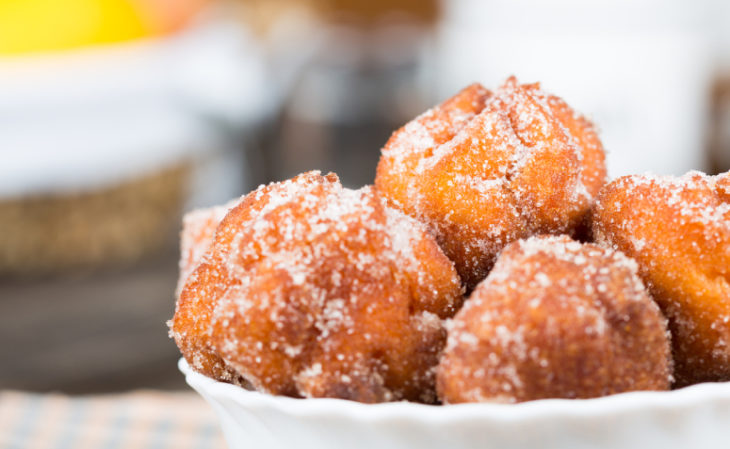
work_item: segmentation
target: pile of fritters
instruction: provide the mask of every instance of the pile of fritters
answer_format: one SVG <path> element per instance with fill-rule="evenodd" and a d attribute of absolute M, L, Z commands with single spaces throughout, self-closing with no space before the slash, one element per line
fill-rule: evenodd
<path fill-rule="evenodd" d="M 396 131 L 383 149 L 374 185 L 357 190 L 343 188 L 334 174 L 305 173 L 287 181 L 269 184 L 229 204 L 188 214 L 184 220 L 178 301 L 170 332 L 191 368 L 213 378 L 268 393 L 300 397 L 331 397 L 367 402 L 406 400 L 430 403 L 482 402 L 517 402 L 543 398 L 587 398 L 634 390 L 662 390 L 698 382 L 730 380 L 730 173 L 714 177 L 695 172 L 680 177 L 632 176 L 607 183 L 603 148 L 591 123 L 537 84 L 521 85 L 512 77 L 494 92 L 473 84 Z"/>

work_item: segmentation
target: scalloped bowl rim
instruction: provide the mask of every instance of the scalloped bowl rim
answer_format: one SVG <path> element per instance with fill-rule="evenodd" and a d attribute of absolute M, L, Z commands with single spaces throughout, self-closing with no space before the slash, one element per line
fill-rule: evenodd
<path fill-rule="evenodd" d="M 244 389 L 235 385 L 216 381 L 192 370 L 182 357 L 177 364 L 191 386 L 217 397 L 226 397 L 249 407 L 272 409 L 294 416 L 321 416 L 334 414 L 345 415 L 366 422 L 396 419 L 416 419 L 427 423 L 450 422 L 478 419 L 505 423 L 530 419 L 551 418 L 549 419 L 594 417 L 638 410 L 679 409 L 721 401 L 730 401 L 730 382 L 702 383 L 670 391 L 640 391 L 621 393 L 593 399 L 543 399 L 513 404 L 495 403 L 473 403 L 438 405 L 428 405 L 404 401 L 373 404 L 366 404 L 348 400 L 329 398 L 312 398 L 300 399 L 257 392 Z"/>

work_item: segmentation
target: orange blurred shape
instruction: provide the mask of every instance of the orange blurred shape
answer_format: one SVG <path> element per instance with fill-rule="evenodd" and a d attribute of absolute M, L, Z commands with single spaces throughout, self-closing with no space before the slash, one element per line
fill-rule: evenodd
<path fill-rule="evenodd" d="M 164 34 L 177 31 L 188 25 L 195 16 L 199 13 L 207 6 L 214 2 L 214 0 L 130 0 L 131 3 L 135 4 L 144 17 L 156 34 Z"/>

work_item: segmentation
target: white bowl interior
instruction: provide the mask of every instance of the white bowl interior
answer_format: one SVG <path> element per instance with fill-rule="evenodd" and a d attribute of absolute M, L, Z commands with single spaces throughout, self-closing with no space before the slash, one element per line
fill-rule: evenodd
<path fill-rule="evenodd" d="M 209 401 L 219 416 L 224 434 L 231 448 L 261 447 L 282 448 L 395 448 L 416 447 L 420 449 L 453 448 L 580 448 L 645 448 L 730 447 L 730 383 L 706 383 L 668 392 L 633 392 L 586 400 L 548 399 L 515 404 L 466 404 L 435 406 L 404 402 L 387 403 L 374 405 L 336 399 L 297 399 L 263 394 L 213 380 L 195 372 L 181 358 L 179 366 L 189 384 Z"/>

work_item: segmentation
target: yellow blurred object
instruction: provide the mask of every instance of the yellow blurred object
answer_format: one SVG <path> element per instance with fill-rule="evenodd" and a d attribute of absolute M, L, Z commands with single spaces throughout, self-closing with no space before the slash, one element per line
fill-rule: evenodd
<path fill-rule="evenodd" d="M 123 0 L 2 0 L 0 4 L 0 54 L 14 54 L 64 50 L 90 45 L 124 41 L 143 37 L 149 33 L 138 11 L 129 1 Z"/>
<path fill-rule="evenodd" d="M 12 55 L 67 50 L 88 46 L 126 41 L 163 34 L 179 29 L 210 0 L 0 0 L 0 55 Z"/>

